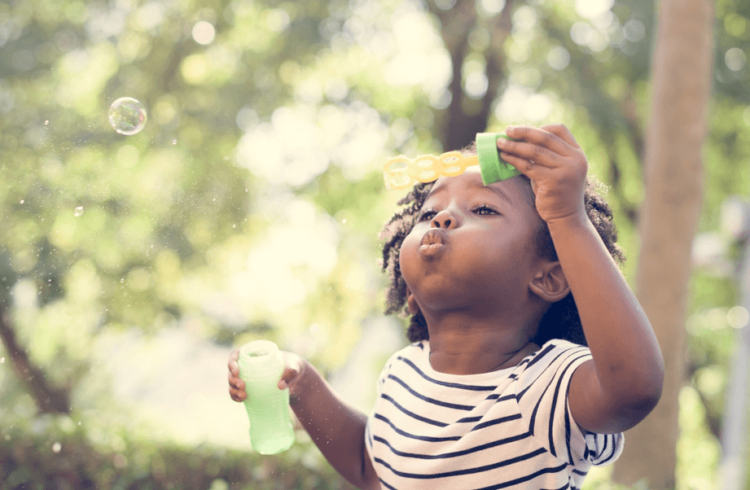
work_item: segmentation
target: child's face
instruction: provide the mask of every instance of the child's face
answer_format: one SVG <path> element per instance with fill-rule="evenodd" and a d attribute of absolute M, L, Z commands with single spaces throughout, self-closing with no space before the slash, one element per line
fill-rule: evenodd
<path fill-rule="evenodd" d="M 467 308 L 478 314 L 495 314 L 496 310 L 514 310 L 526 307 L 530 293 L 529 286 L 539 260 L 534 239 L 542 223 L 534 207 L 528 184 L 519 176 L 484 187 L 478 167 L 471 167 L 461 176 L 438 179 L 421 209 L 418 221 L 404 241 L 400 253 L 400 266 L 402 274 L 413 296 L 410 300 L 410 308 L 414 300 L 428 320 L 432 313 Z"/>

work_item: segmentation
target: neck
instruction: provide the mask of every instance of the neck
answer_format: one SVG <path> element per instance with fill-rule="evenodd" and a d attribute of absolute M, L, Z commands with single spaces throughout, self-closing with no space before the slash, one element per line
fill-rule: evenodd
<path fill-rule="evenodd" d="M 429 327 L 430 343 L 430 364 L 434 370 L 442 373 L 463 375 L 489 372 L 515 366 L 526 356 L 538 349 L 538 346 L 530 341 L 532 329 L 527 326 L 519 328 L 517 323 L 511 329 L 496 320 L 488 321 L 469 320 L 456 316 L 445 315 L 440 318 L 426 318 Z"/>

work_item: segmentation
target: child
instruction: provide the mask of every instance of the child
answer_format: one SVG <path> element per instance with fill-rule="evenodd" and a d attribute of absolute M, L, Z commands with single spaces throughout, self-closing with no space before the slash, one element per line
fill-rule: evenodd
<path fill-rule="evenodd" d="M 587 159 L 566 126 L 560 125 L 537 127 L 508 127 L 505 133 L 516 141 L 498 138 L 500 156 L 524 174 L 484 187 L 477 167 L 471 167 L 463 174 L 416 186 L 399 204 L 409 205 L 384 227 L 383 268 L 389 271 L 388 314 L 406 308 L 411 317 L 407 335 L 412 344 L 391 356 L 377 384 L 379 397 L 369 418 L 340 400 L 314 367 L 294 354 L 286 353 L 287 365 L 278 386 L 290 389 L 292 409 L 326 458 L 349 482 L 362 489 L 578 489 L 591 466 L 612 463 L 622 451 L 624 431 L 634 426 L 654 408 L 661 394 L 664 364 L 651 326 L 613 259 L 622 260 L 608 206 L 587 180 Z M 247 396 L 238 374 L 236 350 L 229 358 L 230 395 L 239 402 Z"/>

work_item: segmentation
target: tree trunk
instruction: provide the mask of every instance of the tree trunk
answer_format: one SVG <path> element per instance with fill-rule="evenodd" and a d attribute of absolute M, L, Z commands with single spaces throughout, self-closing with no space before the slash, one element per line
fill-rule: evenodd
<path fill-rule="evenodd" d="M 11 364 L 19 380 L 26 388 L 41 413 L 56 413 L 65 414 L 70 413 L 70 407 L 69 394 L 67 390 L 54 388 L 48 383 L 42 370 L 33 364 L 25 350 L 17 343 L 14 330 L 11 325 L 7 309 L 0 304 L 0 338 L 9 358 Z"/>
<path fill-rule="evenodd" d="M 485 75 L 488 81 L 487 92 L 480 100 L 471 100 L 464 94 L 462 84 L 462 70 L 464 61 L 470 50 L 468 37 L 471 30 L 478 25 L 479 20 L 475 0 L 458 0 L 453 8 L 448 10 L 441 10 L 430 2 L 426 2 L 431 11 L 441 22 L 441 35 L 445 46 L 451 57 L 452 69 L 452 79 L 448 88 L 451 94 L 451 103 L 442 115 L 442 128 L 441 142 L 445 151 L 461 149 L 474 141 L 477 133 L 486 131 L 493 101 L 497 98 L 498 89 L 505 76 L 505 58 L 503 47 L 511 29 L 510 13 L 512 9 L 512 0 L 507 1 L 503 10 L 489 21 L 487 27 L 490 34 L 490 43 L 485 53 L 486 65 Z"/>
<path fill-rule="evenodd" d="M 653 64 L 653 90 L 650 121 L 646 136 L 645 197 L 640 218 L 641 250 L 636 279 L 636 293 L 653 326 L 664 356 L 666 375 L 662 398 L 655 410 L 640 424 L 626 434 L 625 451 L 615 467 L 614 480 L 629 485 L 645 478 L 652 490 L 672 489 L 675 484 L 676 446 L 678 435 L 678 395 L 684 381 L 686 359 L 684 323 L 691 263 L 691 247 L 702 204 L 702 148 L 706 133 L 708 105 L 712 74 L 712 28 L 714 20 L 713 3 L 709 0 L 661 0 L 658 29 Z"/>

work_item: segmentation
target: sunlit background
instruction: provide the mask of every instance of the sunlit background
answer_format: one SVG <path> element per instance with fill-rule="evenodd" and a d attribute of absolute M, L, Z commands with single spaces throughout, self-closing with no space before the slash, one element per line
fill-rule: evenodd
<path fill-rule="evenodd" d="M 246 411 L 228 398 L 226 360 L 232 348 L 263 337 L 312 361 L 349 402 L 368 412 L 375 397 L 375 379 L 388 356 L 405 343 L 404 318 L 383 316 L 385 276 L 380 271 L 379 229 L 395 211 L 402 192 L 384 190 L 381 165 L 393 155 L 447 152 L 482 129 L 502 131 L 507 124 L 565 122 L 587 153 L 592 173 L 611 187 L 608 195 L 628 258 L 624 271 L 632 285 L 638 253 L 637 218 L 643 195 L 642 158 L 649 97 L 649 71 L 655 27 L 654 4 L 642 0 L 506 1 L 500 0 L 308 0 L 300 2 L 268 0 L 10 0 L 0 4 L 0 299 L 4 337 L 0 349 L 0 452 L 22 463 L 0 467 L 0 488 L 30 488 L 44 471 L 58 488 L 345 488 L 302 432 L 294 449 L 278 457 L 261 458 L 250 449 Z M 731 196 L 750 192 L 750 102 L 746 51 L 750 46 L 750 6 L 717 0 L 714 89 L 705 159 L 705 197 L 688 308 L 689 376 L 681 395 L 678 489 L 716 490 L 721 432 L 729 369 L 736 342 L 749 320 L 736 280 L 742 246 L 721 225 L 722 203 Z M 128 96 L 144 105 L 145 125 L 115 129 L 108 118 L 111 103 Z M 609 488 L 608 469 L 593 473 L 584 489 Z"/>

